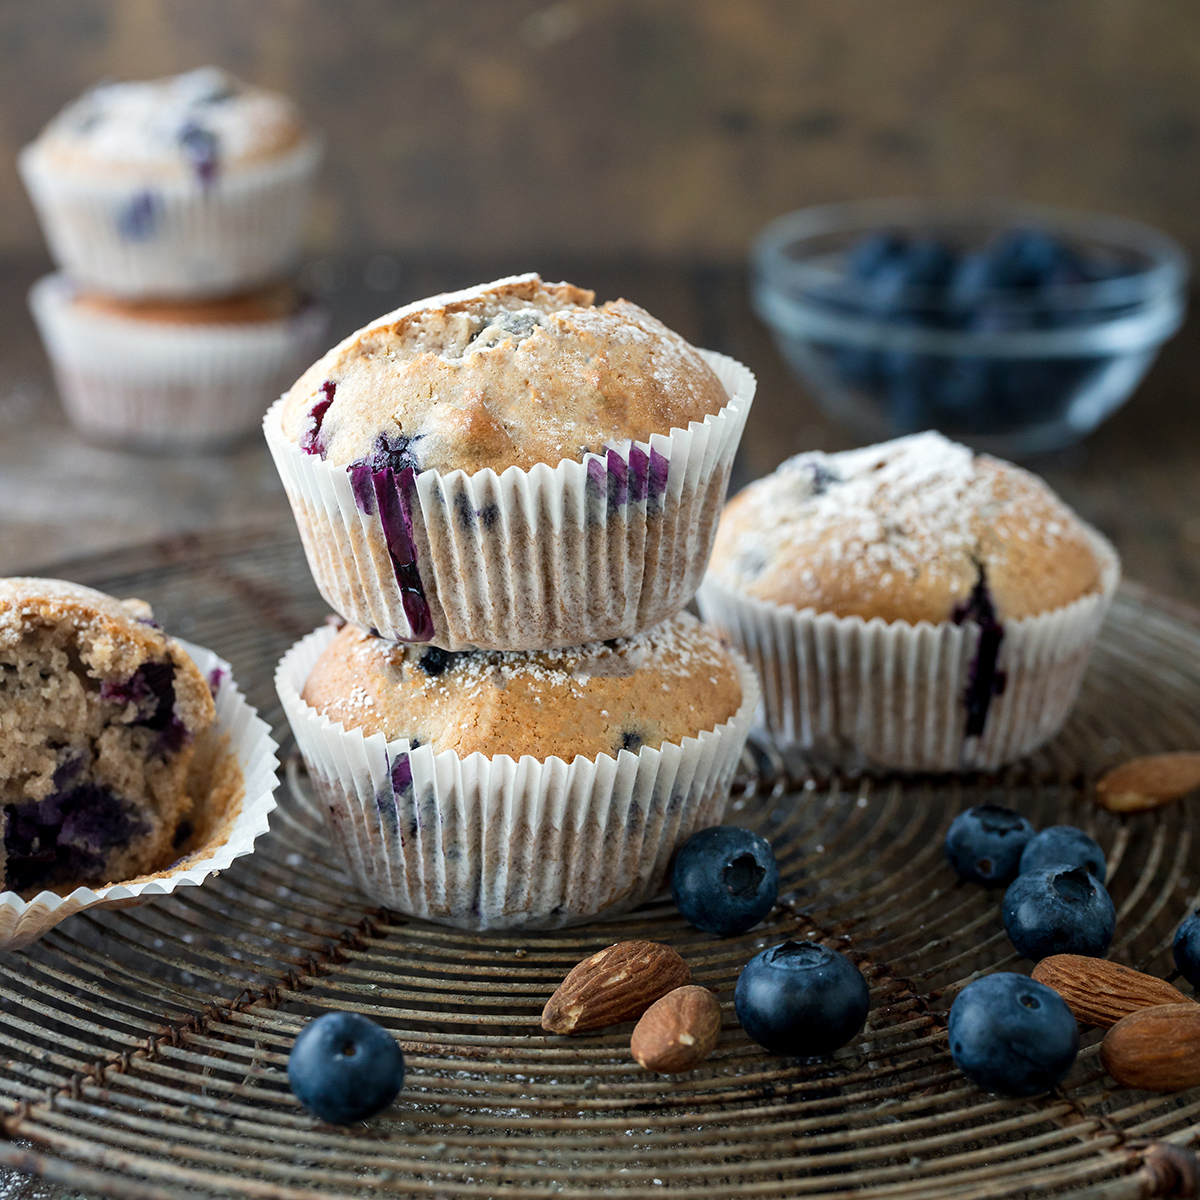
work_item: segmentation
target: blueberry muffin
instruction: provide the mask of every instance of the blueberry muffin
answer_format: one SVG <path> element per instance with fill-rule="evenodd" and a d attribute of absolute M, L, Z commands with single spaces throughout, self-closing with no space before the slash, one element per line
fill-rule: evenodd
<path fill-rule="evenodd" d="M 81 289 L 60 273 L 40 279 L 30 292 L 30 304 L 50 358 L 65 409 L 73 424 L 89 439 L 141 448 L 187 450 L 232 442 L 258 428 L 263 409 L 318 347 L 328 325 L 326 309 L 309 301 L 293 285 L 282 283 L 214 300 L 130 300 Z"/>
<path fill-rule="evenodd" d="M 0 717 L 5 735 L 0 742 L 0 875 L 4 889 L 29 894 L 125 880 L 164 867 L 189 832 L 186 778 L 196 739 L 214 720 L 214 704 L 208 683 L 182 648 L 162 632 L 140 601 L 121 603 L 91 589 L 54 580 L 13 578 L 0 581 Z"/>
<path fill-rule="evenodd" d="M 1110 546 L 1078 518 L 1037 476 L 928 432 L 841 454 L 805 453 L 786 461 L 775 473 L 748 486 L 724 509 L 700 603 L 705 617 L 747 647 L 761 631 L 752 654 L 772 681 L 765 689 L 767 724 L 778 737 L 815 749 L 819 743 L 861 752 L 874 764 L 932 770 L 998 764 L 1040 746 L 1063 723 L 1075 696 L 1089 648 L 1120 571 Z M 881 689 L 903 692 L 884 704 Z"/>
<path fill-rule="evenodd" d="M 79 281 L 96 290 L 128 296 L 204 296 L 247 287 L 281 274 L 293 260 L 318 150 L 293 104 L 280 95 L 242 83 L 219 69 L 208 67 L 165 79 L 100 84 L 66 107 L 21 154 L 20 166 L 57 263 Z"/>
<path fill-rule="evenodd" d="M 547 928 L 631 909 L 661 890 L 674 849 L 697 829 L 719 823 L 759 694 L 749 666 L 687 613 L 632 638 L 562 650 L 458 653 L 386 643 L 352 626 L 319 630 L 293 647 L 276 672 L 279 693 L 325 815 L 331 837 L 363 892 L 398 911 L 467 928 Z"/>
<path fill-rule="evenodd" d="M 432 642 L 443 648 L 535 649 L 636 634 L 670 617 L 688 602 L 700 580 L 754 383 L 740 365 L 700 352 L 637 306 L 622 300 L 596 306 L 592 293 L 565 283 L 548 284 L 531 274 L 411 304 L 361 329 L 317 361 L 266 416 L 265 431 L 293 505 L 318 587 L 339 614 L 392 640 Z"/>
<path fill-rule="evenodd" d="M 463 758 L 473 753 L 571 760 L 677 742 L 729 720 L 742 704 L 741 687 L 735 661 L 714 635 L 685 613 L 637 637 L 567 649 L 521 652 L 455 652 L 387 643 L 347 624 L 320 656 L 301 694 L 307 704 L 344 728 L 383 733 L 389 742 L 406 739 L 412 748 L 429 744 L 435 754 L 450 749 Z"/>

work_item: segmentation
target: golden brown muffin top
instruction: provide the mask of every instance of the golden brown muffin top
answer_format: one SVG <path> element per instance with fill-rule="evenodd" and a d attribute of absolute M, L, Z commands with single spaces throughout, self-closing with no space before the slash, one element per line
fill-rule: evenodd
<path fill-rule="evenodd" d="M 385 642 L 347 624 L 316 660 L 301 697 L 332 721 L 370 736 L 381 731 L 390 742 L 402 738 L 464 757 L 476 751 L 491 756 L 573 759 L 661 745 L 711 730 L 732 717 L 743 701 L 737 665 L 715 635 L 686 613 L 635 637 L 559 650 L 516 652 L 477 651 L 455 652 Z"/>
<path fill-rule="evenodd" d="M 238 295 L 203 301 L 128 300 L 99 293 L 76 291 L 70 300 L 76 307 L 115 318 L 175 325 L 220 325 L 262 323 L 283 320 L 297 312 L 305 303 L 298 290 L 289 284 L 276 284 L 269 287 Z"/>
<path fill-rule="evenodd" d="M 595 307 L 594 294 L 565 283 L 547 284 L 533 273 L 413 303 L 383 317 L 343 341 L 309 369 L 288 392 L 282 416 L 283 434 L 336 465 L 368 460 L 378 467 L 478 471 L 578 459 L 611 443 L 647 439 L 718 412 L 729 400 L 717 376 L 691 345 L 636 305 L 620 300 Z"/>
<path fill-rule="evenodd" d="M 709 568 L 716 581 L 749 596 L 777 604 L 869 619 L 941 622 L 971 616 L 973 604 L 990 603 L 1001 622 L 1057 609 L 1101 588 L 1101 569 L 1091 532 L 1043 481 L 1023 469 L 965 448 L 932 431 L 838 454 L 804 453 L 787 460 L 773 474 L 751 484 L 730 501 L 722 515 Z"/>
<path fill-rule="evenodd" d="M 109 681 L 127 679 L 148 662 L 171 662 L 173 669 L 174 714 L 191 734 L 199 733 L 211 723 L 216 712 L 209 684 L 186 651 L 154 621 L 150 607 L 138 599 L 119 601 L 97 590 L 60 580 L 29 577 L 0 578 L 0 646 L 18 645 L 32 630 L 51 628 L 67 631 L 83 668 L 92 679 Z"/>

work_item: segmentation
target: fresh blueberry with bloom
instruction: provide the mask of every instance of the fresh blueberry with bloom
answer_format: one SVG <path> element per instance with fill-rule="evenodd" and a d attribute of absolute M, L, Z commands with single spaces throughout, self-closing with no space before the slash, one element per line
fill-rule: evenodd
<path fill-rule="evenodd" d="M 1113 903 L 1104 885 L 1083 867 L 1060 866 L 1035 869 L 1019 876 L 1008 888 L 1002 906 L 1003 921 L 1013 946 L 1023 956 L 1035 962 L 1054 954 L 1073 954 L 1103 958 L 1110 946 L 1115 928 L 1115 911 Z"/>
<path fill-rule="evenodd" d="M 990 886 L 1006 883 L 1016 875 L 1022 852 L 1034 833 L 1032 824 L 1020 814 L 999 806 L 985 805 L 971 808 L 960 814 L 951 824 L 946 837 L 945 852 L 950 865 L 964 879 Z"/>
<path fill-rule="evenodd" d="M 1176 933 L 1173 945 L 1173 954 L 1176 966 L 1182 976 L 1194 987 L 1200 988 L 1200 909 L 1184 920 Z"/>
<path fill-rule="evenodd" d="M 1055 866 L 1081 866 L 1103 883 L 1106 873 L 1106 858 L 1099 844 L 1083 831 L 1071 826 L 1060 825 L 1046 828 L 1035 834 L 1026 845 L 1020 858 L 1019 873 L 1024 874 L 1032 870 Z"/>
<path fill-rule="evenodd" d="M 740 974 L 735 992 L 735 1011 L 740 1024 L 750 1037 L 773 1053 L 801 1057 L 829 1055 L 852 1039 L 862 1029 L 869 1007 L 869 989 L 860 971 L 846 956 L 817 943 L 788 941 L 754 956 Z"/>
<path fill-rule="evenodd" d="M 297 1036 L 288 1060 L 288 1077 L 293 1093 L 307 1109 L 326 1122 L 348 1125 L 373 1115 L 391 1104 L 403 1086 L 405 1070 L 402 1052 L 393 1035 L 363 1015 L 332 1011 L 309 1022 Z"/>
<path fill-rule="evenodd" d="M 1051 988 L 1016 973 L 1000 972 L 974 980 L 958 995 L 951 1008 L 948 1027 L 950 1055 L 961 1071 L 981 1088 L 1014 1096 L 1032 1096 L 1055 1087 L 1069 1072 L 1079 1048 L 1078 1024 L 1062 997 Z"/>
<path fill-rule="evenodd" d="M 672 866 L 670 882 L 673 899 L 683 917 L 696 928 L 719 936 L 728 936 L 748 931 L 769 913 L 778 895 L 780 874 L 770 842 L 754 832 L 731 826 L 716 826 L 700 830 L 691 836 L 676 853 Z"/>

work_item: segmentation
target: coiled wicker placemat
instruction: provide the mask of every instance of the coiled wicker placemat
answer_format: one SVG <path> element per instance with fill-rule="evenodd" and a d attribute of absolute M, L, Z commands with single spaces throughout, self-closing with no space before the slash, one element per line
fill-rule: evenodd
<path fill-rule="evenodd" d="M 84 1192 L 133 1198 L 378 1196 L 653 1197 L 668 1189 L 708 1196 L 980 1197 L 1068 1193 L 1110 1198 L 1182 1194 L 1195 1161 L 1170 1149 L 1200 1134 L 1200 1090 L 1167 1097 L 1112 1088 L 1100 1068 L 1093 1031 L 1063 1089 L 1029 1102 L 981 1093 L 955 1070 L 946 1050 L 945 1013 L 954 995 L 979 972 L 1023 968 L 1002 932 L 998 895 L 957 884 L 940 851 L 946 824 L 965 805 L 987 801 L 1016 806 L 1040 825 L 1072 821 L 1093 833 L 1108 852 L 1119 925 L 1112 957 L 1162 976 L 1169 972 L 1172 931 L 1200 890 L 1195 801 L 1127 820 L 1096 810 L 1087 793 L 1099 770 L 1138 752 L 1200 747 L 1200 631 L 1188 615 L 1127 586 L 1119 596 L 1071 726 L 1047 753 L 1000 778 L 960 780 L 816 781 L 762 750 L 748 754 L 732 818 L 767 832 L 779 852 L 787 895 L 767 924 L 742 937 L 716 941 L 687 928 L 668 902 L 649 906 L 619 922 L 540 935 L 479 936 L 403 920 L 356 894 L 332 860 L 295 762 L 273 831 L 255 855 L 206 885 L 133 909 L 76 915 L 28 950 L 0 957 L 0 1161 Z M 227 656 L 253 702 L 280 726 L 270 675 L 279 655 L 323 617 L 297 543 L 247 535 L 181 542 L 74 566 L 71 577 L 152 602 L 170 628 Z M 699 1071 L 672 1079 L 645 1074 L 628 1057 L 628 1028 L 573 1040 L 544 1037 L 538 1025 L 542 1003 L 569 967 L 592 951 L 629 936 L 671 941 L 691 963 L 697 981 L 718 990 L 727 1016 L 720 1046 Z M 871 980 L 873 1008 L 865 1032 L 829 1062 L 790 1062 L 764 1054 L 735 1027 L 731 995 L 739 968 L 760 948 L 797 934 L 847 949 Z M 328 1007 L 366 1012 L 396 1032 L 408 1057 L 408 1086 L 394 1107 L 368 1125 L 342 1131 L 314 1121 L 292 1101 L 283 1072 L 289 1045 L 306 1017 Z"/>

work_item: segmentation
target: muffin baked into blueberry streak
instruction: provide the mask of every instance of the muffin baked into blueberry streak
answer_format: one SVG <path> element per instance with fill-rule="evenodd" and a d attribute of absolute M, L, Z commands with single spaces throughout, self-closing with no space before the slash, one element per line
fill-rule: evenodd
<path fill-rule="evenodd" d="M 183 649 L 163 633 L 138 601 L 121 603 L 90 589 L 54 580 L 13 578 L 0 581 L 0 881 L 4 889 L 24 893 L 125 880 L 163 867 L 188 831 L 189 798 L 185 785 L 196 737 L 212 723 L 215 709 L 209 685 Z"/>
<path fill-rule="evenodd" d="M 407 305 L 353 335 L 315 364 L 265 417 L 265 432 L 294 509 L 317 585 L 331 606 L 346 618 L 391 640 L 431 642 L 443 648 L 536 649 L 635 634 L 670 617 L 691 599 L 707 558 L 733 458 L 753 393 L 753 377 L 736 362 L 698 351 L 638 307 L 622 300 L 596 307 L 591 292 L 527 275 Z"/>

